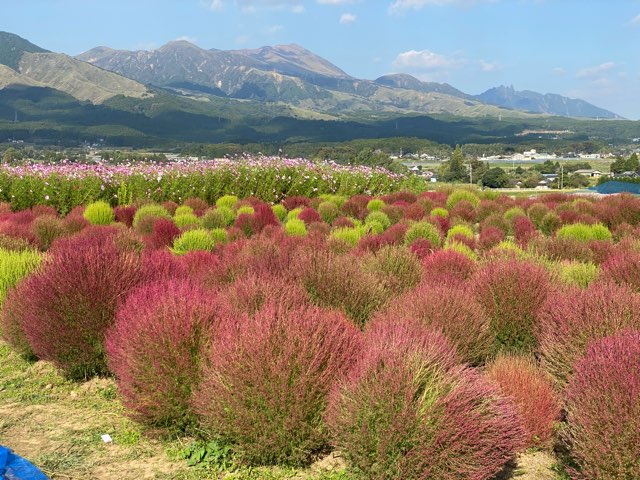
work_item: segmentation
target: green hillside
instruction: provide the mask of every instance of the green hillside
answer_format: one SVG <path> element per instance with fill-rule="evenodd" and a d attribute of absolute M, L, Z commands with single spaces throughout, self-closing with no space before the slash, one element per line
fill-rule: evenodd
<path fill-rule="evenodd" d="M 32 53 L 44 53 L 48 51 L 39 47 L 20 37 L 14 34 L 6 32 L 0 32 L 0 63 L 7 66 L 12 69 L 17 70 L 21 57 L 25 52 Z"/>

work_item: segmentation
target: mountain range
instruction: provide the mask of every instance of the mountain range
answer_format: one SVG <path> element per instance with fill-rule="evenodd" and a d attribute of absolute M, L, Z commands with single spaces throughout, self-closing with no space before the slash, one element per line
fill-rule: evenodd
<path fill-rule="evenodd" d="M 467 94 L 446 83 L 424 82 L 408 74 L 389 74 L 373 80 L 355 78 L 323 58 L 297 45 L 268 46 L 256 49 L 232 50 L 204 49 L 185 41 L 173 41 L 153 51 L 129 51 L 98 47 L 74 57 L 49 51 L 11 33 L 0 32 L 0 121 L 58 122 L 57 129 L 64 129 L 71 121 L 75 129 L 84 123 L 93 127 L 94 132 L 117 130 L 132 135 L 162 135 L 173 128 L 185 130 L 185 125 L 199 125 L 194 131 L 177 137 L 189 141 L 210 141 L 234 139 L 268 138 L 273 128 L 265 125 L 275 121 L 281 126 L 307 121 L 372 123 L 389 121 L 396 117 L 423 115 L 446 115 L 464 118 L 491 119 L 511 118 L 526 121 L 553 116 L 618 119 L 618 115 L 583 101 L 550 94 L 545 95 L 501 86 L 475 96 Z"/>

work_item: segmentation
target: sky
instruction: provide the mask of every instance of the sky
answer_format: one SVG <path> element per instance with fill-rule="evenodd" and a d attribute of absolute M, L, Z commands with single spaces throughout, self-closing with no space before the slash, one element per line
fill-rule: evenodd
<path fill-rule="evenodd" d="M 203 48 L 234 49 L 296 43 L 323 57 L 356 78 L 374 79 L 387 73 L 408 73 L 427 81 L 446 82 L 467 93 L 476 94 L 502 84 L 544 93 L 556 93 L 585 100 L 634 120 L 640 119 L 640 0 L 20 0 L 0 0 L 0 30 L 15 33 L 48 50 L 75 55 L 100 45 L 121 49 L 154 49 L 172 40 L 186 39 Z"/>

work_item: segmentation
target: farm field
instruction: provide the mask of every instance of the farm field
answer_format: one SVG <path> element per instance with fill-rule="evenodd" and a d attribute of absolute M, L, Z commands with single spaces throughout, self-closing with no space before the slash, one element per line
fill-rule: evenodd
<path fill-rule="evenodd" d="M 0 289 L 0 442 L 33 461 L 51 478 L 266 479 L 435 479 L 542 480 L 638 478 L 640 375 L 640 198 L 624 195 L 597 198 L 555 193 L 529 198 L 451 187 L 425 192 L 415 180 L 363 168 L 330 171 L 297 160 L 283 170 L 264 159 L 239 172 L 237 165 L 85 167 L 73 180 L 73 168 L 35 166 L 0 168 Z"/>

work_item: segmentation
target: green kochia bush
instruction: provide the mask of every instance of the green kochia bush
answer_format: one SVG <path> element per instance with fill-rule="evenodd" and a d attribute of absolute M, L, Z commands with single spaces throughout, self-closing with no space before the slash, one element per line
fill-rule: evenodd
<path fill-rule="evenodd" d="M 115 221 L 115 214 L 113 209 L 106 201 L 99 201 L 88 204 L 85 209 L 83 215 L 86 220 L 95 225 L 109 225 Z"/>
<path fill-rule="evenodd" d="M 217 208 L 224 207 L 232 209 L 234 206 L 238 201 L 238 197 L 234 195 L 224 195 L 216 200 L 215 204 Z"/>
<path fill-rule="evenodd" d="M 209 362 L 194 398 L 194 405 L 206 434 L 229 443 L 242 460 L 250 464 L 280 464 L 303 465 L 328 448 L 329 437 L 323 419 L 329 392 L 335 381 L 346 373 L 360 353 L 360 332 L 341 314 L 312 307 L 284 308 L 277 304 L 268 304 L 256 313 L 252 319 L 233 317 L 222 323 L 208 357 Z"/>
<path fill-rule="evenodd" d="M 588 225 L 579 223 L 575 224 L 565 225 L 556 232 L 556 236 L 563 239 L 568 238 L 586 242 L 593 240 L 612 240 L 612 235 L 608 228 L 601 224 Z"/>
<path fill-rule="evenodd" d="M 183 233 L 177 238 L 174 241 L 173 247 L 172 251 L 179 255 L 185 254 L 189 252 L 198 250 L 205 251 L 211 251 L 215 246 L 215 242 L 209 231 L 202 229 L 197 229 L 195 230 L 190 230 Z"/>
<path fill-rule="evenodd" d="M 204 227 L 209 229 L 226 227 L 232 224 L 235 218 L 235 212 L 230 208 L 222 206 L 207 210 L 201 220 Z"/>
<path fill-rule="evenodd" d="M 405 235 L 405 245 L 411 245 L 416 239 L 425 239 L 430 241 L 434 246 L 438 246 L 440 243 L 440 236 L 439 229 L 434 225 L 428 222 L 417 222 L 410 226 Z"/>
<path fill-rule="evenodd" d="M 196 228 L 202 225 L 201 219 L 192 213 L 182 213 L 174 216 L 174 221 L 176 225 L 181 229 L 190 228 Z"/>
<path fill-rule="evenodd" d="M 456 365 L 455 349 L 438 331 L 426 329 L 416 322 L 372 322 L 366 331 L 363 354 L 348 375 L 340 380 L 332 392 L 326 418 L 334 440 L 334 446 L 342 452 L 351 468 L 364 479 L 429 479 L 448 480 L 471 479 L 491 479 L 514 456 L 523 444 L 523 429 L 513 404 L 499 394 L 497 387 L 470 369 Z"/>
<path fill-rule="evenodd" d="M 130 409 L 134 417 L 150 425 L 181 429 L 191 424 L 193 420 L 190 405 L 191 391 L 197 386 L 201 376 L 202 355 L 214 337 L 221 318 L 229 312 L 216 296 L 187 280 L 169 280 L 144 285 L 134 291 L 118 311 L 114 326 L 107 332 L 106 347 L 110 370 L 115 374 L 119 391 L 126 407 Z"/>
<path fill-rule="evenodd" d="M 284 226 L 284 229 L 287 234 L 291 236 L 304 236 L 307 234 L 307 230 L 304 221 L 300 220 L 296 218 L 292 218 L 287 221 Z"/>
<path fill-rule="evenodd" d="M 449 210 L 453 209 L 457 204 L 462 201 L 466 201 L 470 203 L 474 208 L 478 206 L 481 200 L 472 192 L 467 190 L 462 189 L 458 189 L 451 193 L 448 198 L 446 205 Z"/>
<path fill-rule="evenodd" d="M 374 211 L 367 215 L 365 221 L 365 225 L 372 224 L 370 223 L 376 222 L 382 226 L 385 231 L 391 224 L 390 220 L 386 214 L 380 211 Z"/>
<path fill-rule="evenodd" d="M 40 265 L 43 256 L 35 250 L 13 251 L 0 248 L 0 305 L 2 305 L 4 299 L 9 289 L 13 288 L 20 281 Z"/>
<path fill-rule="evenodd" d="M 379 199 L 373 199 L 368 202 L 366 207 L 369 212 L 375 212 L 380 210 L 385 206 L 385 202 L 383 200 Z"/>

